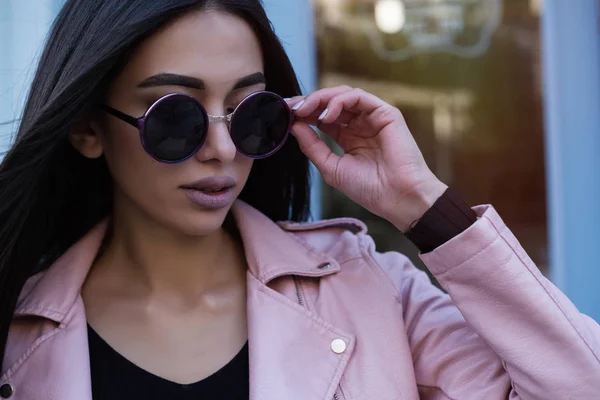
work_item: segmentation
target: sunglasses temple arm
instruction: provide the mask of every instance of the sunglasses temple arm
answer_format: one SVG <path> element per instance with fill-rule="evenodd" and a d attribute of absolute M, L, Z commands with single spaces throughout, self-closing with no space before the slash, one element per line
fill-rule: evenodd
<path fill-rule="evenodd" d="M 102 108 L 103 110 L 112 115 L 137 128 L 138 128 L 138 119 L 128 115 L 124 113 L 109 106 L 104 105 Z"/>

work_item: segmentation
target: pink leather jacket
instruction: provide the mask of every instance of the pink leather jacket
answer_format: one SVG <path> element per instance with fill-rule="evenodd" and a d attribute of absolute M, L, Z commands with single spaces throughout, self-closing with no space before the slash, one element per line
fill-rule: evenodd
<path fill-rule="evenodd" d="M 297 400 L 332 399 L 359 400 L 459 399 L 476 400 L 524 399 L 533 400 L 600 399 L 600 328 L 592 319 L 581 314 L 560 291 L 544 278 L 491 206 L 476 207 L 480 219 L 469 230 L 422 258 L 450 295 L 442 293 L 400 253 L 378 253 L 362 222 L 343 219 L 304 224 L 284 223 L 277 225 L 246 204 L 237 201 L 233 209 L 245 246 L 249 270 L 247 276 L 251 399 Z M 80 289 L 98 249 L 106 228 L 102 223 L 64 254 L 50 269 L 31 278 L 22 292 L 10 331 L 7 352 L 2 368 L 0 386 L 7 384 L 15 388 L 11 400 L 92 400 L 85 312 Z"/>

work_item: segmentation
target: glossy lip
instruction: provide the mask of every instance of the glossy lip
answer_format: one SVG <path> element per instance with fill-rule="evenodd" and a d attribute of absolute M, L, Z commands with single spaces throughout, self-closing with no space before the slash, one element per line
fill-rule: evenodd
<path fill-rule="evenodd" d="M 213 177 L 204 178 L 181 186 L 188 199 L 198 206 L 209 209 L 218 209 L 223 208 L 231 204 L 234 200 L 234 193 L 233 188 L 236 184 L 235 178 L 228 176 L 215 176 Z M 218 192 L 211 193 L 202 190 L 217 190 L 219 189 L 223 189 Z"/>
<path fill-rule="evenodd" d="M 188 184 L 182 185 L 181 188 L 185 189 L 206 190 L 227 189 L 231 188 L 237 184 L 234 178 L 229 176 L 212 176 L 214 177 L 203 178 Z"/>
<path fill-rule="evenodd" d="M 210 209 L 215 210 L 224 208 L 232 204 L 235 199 L 233 188 L 229 187 L 219 192 L 212 193 L 190 188 L 182 188 L 185 194 L 192 203 L 205 209 Z"/>

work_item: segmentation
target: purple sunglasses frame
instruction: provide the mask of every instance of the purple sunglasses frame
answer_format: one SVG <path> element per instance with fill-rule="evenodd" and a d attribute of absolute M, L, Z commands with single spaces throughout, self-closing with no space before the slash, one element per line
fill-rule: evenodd
<path fill-rule="evenodd" d="M 171 161 L 162 159 L 156 156 L 146 147 L 145 134 L 146 121 L 153 109 L 162 102 L 173 97 L 183 97 L 195 102 L 203 114 L 206 122 L 204 130 L 208 130 L 209 124 L 216 122 L 226 122 L 231 136 L 231 126 L 235 123 L 236 112 L 244 103 L 258 96 L 262 96 L 267 95 L 276 98 L 283 105 L 289 116 L 289 120 L 285 135 L 280 144 L 274 149 L 266 154 L 256 155 L 251 155 L 241 151 L 236 144 L 236 148 L 239 153 L 249 158 L 256 159 L 263 159 L 269 157 L 279 150 L 286 142 L 294 120 L 294 115 L 285 100 L 277 94 L 269 91 L 259 91 L 251 94 L 244 98 L 236 107 L 233 112 L 224 116 L 215 116 L 208 114 L 205 108 L 197 99 L 190 95 L 183 93 L 171 93 L 163 96 L 156 100 L 147 110 L 142 117 L 136 118 L 107 105 L 103 105 L 102 109 L 108 113 L 137 128 L 139 133 L 141 142 L 144 149 L 150 156 L 161 163 L 174 164 L 182 162 L 190 158 L 197 153 L 204 144 L 206 137 L 206 133 L 201 141 L 190 154 L 181 159 Z"/>

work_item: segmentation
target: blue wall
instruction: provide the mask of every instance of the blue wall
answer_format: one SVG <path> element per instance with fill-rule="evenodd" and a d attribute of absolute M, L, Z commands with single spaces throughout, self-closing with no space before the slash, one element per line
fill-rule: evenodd
<path fill-rule="evenodd" d="M 547 173 L 550 239 L 550 262 L 553 281 L 569 296 L 581 311 L 600 321 L 600 12 L 598 2 L 590 0 L 567 1 L 561 0 L 545 0 L 542 22 L 543 66 L 544 70 Z"/>
<path fill-rule="evenodd" d="M 316 56 L 314 38 L 314 23 L 311 2 L 307 0 L 265 0 L 264 4 L 276 32 L 280 38 L 293 64 L 300 81 L 302 89 L 305 94 L 315 90 L 317 86 L 316 75 Z M 311 207 L 313 219 L 319 219 L 321 215 L 321 193 L 320 189 L 321 183 L 320 176 L 313 166 L 312 172 L 313 180 Z"/>
<path fill-rule="evenodd" d="M 276 32 L 283 44 L 290 58 L 299 77 L 303 91 L 308 92 L 316 89 L 316 72 L 313 12 L 309 1 L 305 0 L 265 0 L 264 4 Z"/>
<path fill-rule="evenodd" d="M 43 41 L 58 9 L 58 5 L 63 0 L 0 0 L 0 142 L 0 153 L 4 152 L 8 147 L 17 128 L 17 122 L 11 122 L 19 118 L 38 59 L 42 49 Z"/>

